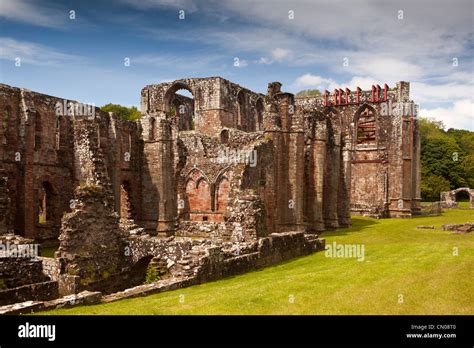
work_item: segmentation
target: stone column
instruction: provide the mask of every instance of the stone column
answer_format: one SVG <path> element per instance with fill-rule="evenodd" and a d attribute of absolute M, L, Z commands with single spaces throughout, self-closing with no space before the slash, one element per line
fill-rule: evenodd
<path fill-rule="evenodd" d="M 34 184 L 33 163 L 34 165 L 34 145 L 35 131 L 34 126 L 35 122 L 36 110 L 31 97 L 29 96 L 27 91 L 21 88 L 21 96 L 20 111 L 24 120 L 23 138 L 24 142 L 22 145 L 23 153 L 21 154 L 24 165 L 23 180 L 23 194 L 24 196 L 21 203 L 24 205 L 23 226 L 25 237 L 35 239 L 36 225 L 38 221 L 36 196 Z"/>
<path fill-rule="evenodd" d="M 159 134 L 157 142 L 157 154 L 158 158 L 156 171 L 155 173 L 159 175 L 158 182 L 159 201 L 158 208 L 158 218 L 157 231 L 159 236 L 169 236 L 174 234 L 175 229 L 177 212 L 176 201 L 176 191 L 173 156 L 173 146 L 171 134 L 171 126 L 169 120 L 161 119 L 158 126 L 159 130 L 158 129 Z"/>
<path fill-rule="evenodd" d="M 351 175 L 352 145 L 350 136 L 346 134 L 343 141 L 342 148 L 342 164 L 340 170 L 340 175 L 338 195 L 338 215 L 339 225 L 342 227 L 347 227 L 351 225 L 350 210 Z"/>
<path fill-rule="evenodd" d="M 314 191 L 308 201 L 311 206 L 311 210 L 313 215 L 309 217 L 311 225 L 308 229 L 309 232 L 314 231 L 323 231 L 325 228 L 323 214 L 323 202 L 324 178 L 326 155 L 327 130 L 325 121 L 316 121 L 315 125 L 314 138 L 311 143 L 309 172 L 310 184 Z"/>

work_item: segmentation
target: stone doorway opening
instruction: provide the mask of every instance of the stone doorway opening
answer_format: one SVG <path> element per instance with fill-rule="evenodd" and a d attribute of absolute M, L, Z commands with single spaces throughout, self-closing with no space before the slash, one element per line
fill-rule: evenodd
<path fill-rule="evenodd" d="M 134 219 L 135 217 L 132 197 L 132 190 L 131 185 L 129 181 L 123 181 L 121 185 L 120 192 L 120 214 L 121 218 L 128 219 Z"/>

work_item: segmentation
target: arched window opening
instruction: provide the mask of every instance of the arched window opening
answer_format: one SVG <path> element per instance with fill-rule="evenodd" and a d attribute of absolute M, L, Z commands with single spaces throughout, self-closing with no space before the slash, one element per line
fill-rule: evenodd
<path fill-rule="evenodd" d="M 194 130 L 196 128 L 195 111 L 195 101 L 194 96 L 190 88 L 186 84 L 178 83 L 171 87 L 166 93 L 165 100 L 165 104 L 166 110 L 174 121 L 180 131 Z"/>
<path fill-rule="evenodd" d="M 6 145 L 8 142 L 8 129 L 10 113 L 8 108 L 3 111 L 2 122 L 2 144 Z"/>
<path fill-rule="evenodd" d="M 262 99 L 258 99 L 256 105 L 256 127 L 259 131 L 263 130 L 263 117 L 264 107 Z"/>
<path fill-rule="evenodd" d="M 51 184 L 48 182 L 43 182 L 39 190 L 38 203 L 38 221 L 40 224 L 44 224 L 48 222 L 53 220 L 54 216 L 53 207 L 53 197 L 54 193 Z"/>
<path fill-rule="evenodd" d="M 38 111 L 37 113 L 36 111 L 35 118 L 35 124 L 34 129 L 35 133 L 34 140 L 34 149 L 37 150 L 41 148 L 41 143 L 42 123 L 41 116 Z"/>
<path fill-rule="evenodd" d="M 242 90 L 238 93 L 237 100 L 237 128 L 240 129 L 245 129 L 246 125 L 246 121 L 245 117 L 246 113 L 245 106 L 245 96 Z"/>
<path fill-rule="evenodd" d="M 228 144 L 229 142 L 229 131 L 225 129 L 226 130 L 222 130 L 220 134 L 220 140 L 221 144 Z"/>
<path fill-rule="evenodd" d="M 155 139 L 156 125 L 156 121 L 154 117 L 151 117 L 149 121 L 149 139 L 150 141 L 154 141 Z"/>
<path fill-rule="evenodd" d="M 204 178 L 199 178 L 197 183 L 192 179 L 188 179 L 186 186 L 186 193 L 189 205 L 189 210 L 191 213 L 204 212 L 211 211 L 211 203 L 210 186 Z"/>
<path fill-rule="evenodd" d="M 127 168 L 130 164 L 130 162 L 132 158 L 132 142 L 131 131 L 127 129 L 123 129 L 121 133 L 122 158 L 122 162 Z"/>
<path fill-rule="evenodd" d="M 61 135 L 61 116 L 58 116 L 56 120 L 55 138 L 55 146 L 56 150 L 58 150 L 60 149 Z"/>
<path fill-rule="evenodd" d="M 221 213 L 225 212 L 229 201 L 230 184 L 227 178 L 224 177 L 224 178 L 220 180 L 219 184 L 216 191 L 216 211 Z"/>
<path fill-rule="evenodd" d="M 376 145 L 376 120 L 374 111 L 367 106 L 359 115 L 357 122 L 357 144 L 372 145 Z"/>

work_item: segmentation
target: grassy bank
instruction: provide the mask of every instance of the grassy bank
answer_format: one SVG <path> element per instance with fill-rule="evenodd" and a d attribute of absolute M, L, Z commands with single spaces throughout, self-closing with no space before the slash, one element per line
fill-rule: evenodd
<path fill-rule="evenodd" d="M 174 291 L 106 304 L 50 311 L 40 314 L 474 314 L 474 234 L 456 235 L 448 231 L 416 229 L 417 225 L 433 225 L 438 228 L 445 223 L 460 223 L 474 220 L 474 212 L 468 209 L 449 210 L 437 217 L 419 217 L 408 219 L 372 219 L 354 216 L 352 228 L 328 232 L 323 235 L 327 244 L 361 244 L 364 248 L 364 261 L 359 261 L 355 258 L 330 258 L 321 252 L 261 270 L 213 282 Z"/>

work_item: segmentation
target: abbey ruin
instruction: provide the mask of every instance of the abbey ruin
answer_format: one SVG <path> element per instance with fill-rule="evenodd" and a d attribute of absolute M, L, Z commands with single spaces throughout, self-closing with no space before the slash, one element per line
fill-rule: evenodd
<path fill-rule="evenodd" d="M 152 264 L 158 271 L 161 281 L 172 279 L 191 284 L 242 272 L 323 249 L 325 241 L 319 237 L 321 232 L 351 225 L 351 213 L 379 217 L 409 217 L 420 212 L 420 141 L 415 105 L 409 96 L 409 82 L 398 82 L 395 88 L 375 86 L 369 91 L 341 89 L 318 96 L 299 97 L 283 92 L 279 82 L 268 83 L 267 94 L 259 94 L 219 77 L 185 79 L 144 87 L 141 92 L 141 118 L 134 123 L 94 108 L 78 113 L 77 103 L 6 85 L 0 85 L 0 165 L 0 242 L 18 245 L 37 243 L 43 246 L 60 244 L 54 258 L 0 257 L 0 305 L 28 300 L 48 300 L 87 289 L 110 293 L 143 283 L 146 269 Z"/>

